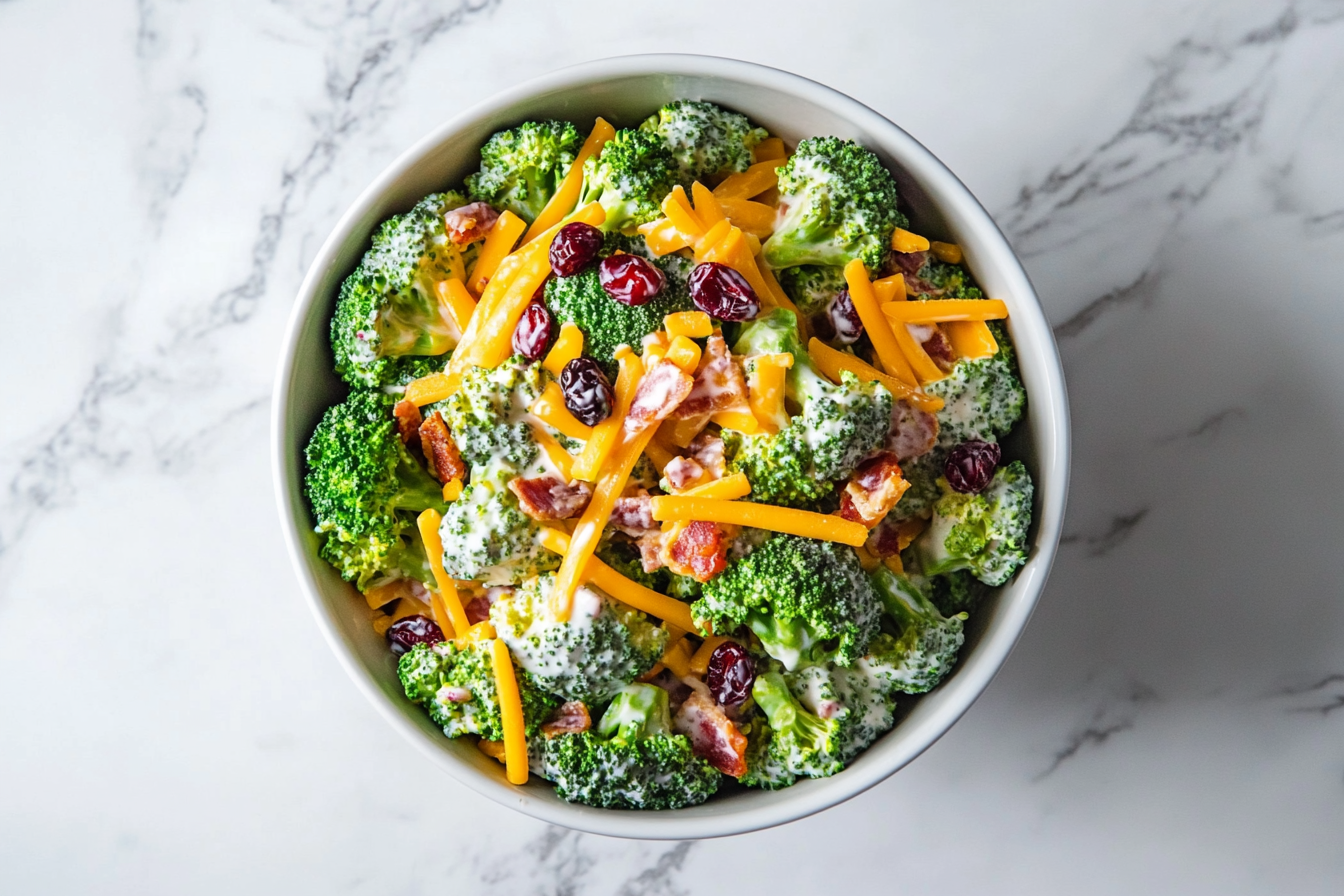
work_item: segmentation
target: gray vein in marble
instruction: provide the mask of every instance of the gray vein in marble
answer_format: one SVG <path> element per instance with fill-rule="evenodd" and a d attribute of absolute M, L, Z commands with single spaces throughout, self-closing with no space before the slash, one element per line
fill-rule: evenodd
<path fill-rule="evenodd" d="M 1344 208 L 1323 214 L 1310 216 L 1305 221 L 1306 232 L 1309 237 L 1316 238 L 1327 236 L 1344 230 Z"/>
<path fill-rule="evenodd" d="M 1344 709 L 1344 674 L 1335 673 L 1327 675 L 1313 683 L 1303 686 L 1292 686 L 1281 689 L 1276 696 L 1294 698 L 1295 705 L 1289 708 L 1288 712 L 1318 714 L 1325 717 L 1340 709 Z"/>
<path fill-rule="evenodd" d="M 689 891 L 677 885 L 676 877 L 681 873 L 694 842 L 686 841 L 670 844 L 640 843 L 600 838 L 552 826 L 510 855 L 478 858 L 479 880 L 494 892 L 529 893 L 539 896 L 575 896 L 592 891 L 600 883 L 594 879 L 601 871 L 609 874 L 611 861 L 618 859 L 635 867 L 609 891 L 615 896 L 681 896 Z"/>
<path fill-rule="evenodd" d="M 159 405 L 168 414 L 182 361 L 208 357 L 212 332 L 248 322 L 267 293 L 270 272 L 289 219 L 302 199 L 331 168 L 335 157 L 353 134 L 371 129 L 385 117 L 414 60 L 430 42 L 498 4 L 499 0 L 464 0 L 449 10 L 425 3 L 411 8 L 377 2 L 363 9 L 343 10 L 332 30 L 325 90 L 329 106 L 311 116 L 317 132 L 298 163 L 281 168 L 279 200 L 261 213 L 244 278 L 183 315 L 149 364 L 127 358 L 113 332 L 73 411 L 21 458 L 8 486 L 8 500 L 0 512 L 0 559 L 21 537 L 37 514 L 70 500 L 76 491 L 74 470 L 88 463 L 105 470 L 123 466 L 147 440 L 125 438 L 122 401 Z M 190 172 L 207 119 L 206 93 L 198 85 L 178 85 L 165 115 L 143 142 L 151 228 L 163 219 Z M 169 43 L 159 6 L 149 0 L 138 0 L 134 52 L 144 65 L 151 67 L 166 56 Z M 198 384 L 192 398 L 198 408 L 211 409 L 219 400 L 217 390 Z M 151 448 L 157 467 L 165 472 L 173 469 Z M 237 408 L 212 408 L 224 422 Z M 186 441 L 188 434 L 163 439 L 160 444 Z"/>
<path fill-rule="evenodd" d="M 1154 444 L 1163 445 L 1186 441 L 1198 441 L 1213 442 L 1220 436 L 1225 426 L 1231 422 L 1246 419 L 1248 415 L 1246 409 L 1235 406 L 1223 409 L 1206 417 L 1196 426 L 1185 431 L 1166 435 L 1156 440 Z"/>
<path fill-rule="evenodd" d="M 1125 542 L 1151 510 L 1148 506 L 1126 514 L 1118 514 L 1113 516 L 1105 531 L 1087 536 L 1072 532 L 1061 537 L 1061 545 L 1083 544 L 1087 546 L 1089 555 L 1094 557 L 1107 555 Z"/>
<path fill-rule="evenodd" d="M 1053 328 L 1056 338 L 1062 341 L 1077 336 L 1087 329 L 1106 313 L 1120 306 L 1138 304 L 1145 307 L 1151 304 L 1156 291 L 1158 277 L 1150 270 L 1144 270 L 1137 278 L 1130 283 L 1109 292 L 1093 300 L 1073 315 Z"/>
<path fill-rule="evenodd" d="M 1086 748 L 1099 748 L 1109 742 L 1115 735 L 1133 729 L 1140 706 L 1158 700 L 1158 694 L 1154 689 L 1143 683 L 1135 681 L 1130 683 L 1127 689 L 1117 700 L 1107 701 L 1097 708 L 1089 724 L 1072 733 L 1063 747 L 1056 751 L 1049 765 L 1035 776 L 1034 780 L 1041 781 L 1054 773 L 1065 763 L 1076 756 Z"/>
<path fill-rule="evenodd" d="M 690 892 L 675 886 L 674 876 L 681 871 L 687 856 L 694 844 L 690 842 L 680 842 L 660 854 L 655 863 L 628 880 L 616 891 L 616 896 L 678 896 Z"/>

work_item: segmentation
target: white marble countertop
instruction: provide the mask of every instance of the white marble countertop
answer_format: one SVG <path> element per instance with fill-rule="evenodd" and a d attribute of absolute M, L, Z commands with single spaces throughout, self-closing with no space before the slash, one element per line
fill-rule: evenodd
<path fill-rule="evenodd" d="M 0 1 L 0 296 L 16 337 L 0 358 L 0 479 L 0 892 L 274 892 L 622 894 L 839 892 L 837 881 L 884 893 L 1341 893 L 1344 874 L 1344 388 L 1344 1 L 890 2 L 750 4 L 384 0 L 238 2 Z M 1022 251 L 1061 341 L 1074 411 L 1075 467 L 1065 546 L 1036 618 L 1000 676 L 959 726 L 905 771 L 847 805 L 777 830 L 722 841 L 648 845 L 565 833 L 483 800 L 433 769 L 383 723 L 338 668 L 303 605 L 278 533 L 267 456 L 268 396 L 283 325 L 305 266 L 345 206 L 402 148 L 468 104 L 537 73 L 590 58 L 651 50 L 737 56 L 797 71 L 857 96 L 920 138 L 971 186 Z"/>

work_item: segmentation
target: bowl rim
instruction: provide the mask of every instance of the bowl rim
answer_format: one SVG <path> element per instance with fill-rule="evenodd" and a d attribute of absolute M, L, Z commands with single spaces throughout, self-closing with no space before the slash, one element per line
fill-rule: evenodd
<path fill-rule="evenodd" d="M 745 60 L 693 54 L 638 54 L 602 59 L 561 68 L 517 84 L 445 121 L 404 151 L 365 188 L 341 216 L 309 265 L 289 317 L 273 388 L 271 418 L 271 466 L 282 533 L 305 598 L 326 641 L 349 676 L 387 722 L 435 764 L 475 792 L 543 821 L 599 835 L 656 840 L 707 839 L 759 830 L 801 819 L 859 795 L 909 764 L 953 726 L 986 689 L 1018 641 L 1038 601 L 1057 552 L 1067 496 L 1070 460 L 1069 410 L 1061 360 L 1051 330 L 1029 278 L 1001 230 L 966 186 L 932 153 L 896 124 L 852 97 L 799 75 Z M 977 263 L 994 267 L 1012 285 L 1014 333 L 1029 329 L 1042 354 L 1043 394 L 1033 394 L 1030 415 L 1044 436 L 1037 472 L 1040 501 L 1033 561 L 1017 575 L 1021 589 L 997 623 L 976 645 L 974 669 L 959 668 L 955 691 L 903 739 L 904 748 L 880 762 L 856 763 L 837 776 L 810 782 L 814 787 L 779 790 L 780 800 L 725 812 L 687 817 L 678 812 L 605 810 L 530 797 L 526 790 L 473 769 L 426 736 L 378 686 L 339 631 L 321 597 L 321 587 L 305 563 L 307 520 L 296 520 L 290 497 L 302 484 L 291 475 L 285 434 L 302 333 L 315 304 L 328 298 L 316 289 L 363 215 L 410 170 L 451 136 L 538 94 L 577 89 L 616 78 L 650 75 L 711 77 L 786 94 L 816 103 L 869 133 L 881 134 L 884 147 L 908 171 L 917 171 L 922 181 L 937 183 L 942 209 L 954 204 L 962 217 L 974 219 L 978 238 L 987 245 Z"/>

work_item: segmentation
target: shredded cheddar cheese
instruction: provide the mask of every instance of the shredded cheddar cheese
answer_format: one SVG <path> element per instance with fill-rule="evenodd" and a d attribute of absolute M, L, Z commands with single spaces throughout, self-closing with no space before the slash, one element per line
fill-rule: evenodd
<path fill-rule="evenodd" d="M 757 163 L 773 160 L 785 160 L 787 156 L 787 151 L 782 139 L 776 136 L 767 138 L 759 143 L 753 150 L 753 160 Z"/>
<path fill-rule="evenodd" d="M 709 228 L 721 221 L 726 220 L 725 212 L 712 192 L 705 186 L 698 181 L 692 183 L 692 198 L 696 215 L 705 227 Z"/>
<path fill-rule="evenodd" d="M 662 202 L 661 209 L 665 215 L 679 231 L 688 236 L 695 237 L 703 234 L 706 229 L 703 223 L 695 213 L 687 196 L 684 189 L 678 184 Z"/>
<path fill-rule="evenodd" d="M 685 490 L 678 494 L 687 497 L 695 497 L 710 498 L 722 500 L 735 500 L 748 496 L 751 491 L 751 485 L 745 474 L 738 472 L 722 478 L 704 483 Z"/>
<path fill-rule="evenodd" d="M 756 503 L 691 497 L 662 495 L 651 498 L 652 514 L 655 521 L 703 521 L 751 527 L 816 539 L 843 543 L 855 546 L 865 544 L 869 531 L 861 524 L 849 521 L 837 516 Z"/>
<path fill-rule="evenodd" d="M 691 238 L 677 228 L 675 224 L 668 218 L 664 217 L 639 226 L 637 230 L 645 237 L 646 244 L 655 257 L 660 257 L 690 246 L 692 242 Z"/>
<path fill-rule="evenodd" d="M 581 356 L 584 345 L 584 334 L 574 323 L 567 322 L 562 325 L 555 343 L 542 361 L 542 367 L 558 378 L 566 365 L 571 361 Z"/>
<path fill-rule="evenodd" d="M 891 328 L 896 341 L 921 384 L 932 382 L 945 378 L 947 374 L 936 364 L 910 332 L 906 323 L 898 321 L 893 321 Z"/>
<path fill-rule="evenodd" d="M 750 199 L 776 186 L 778 182 L 778 169 L 786 163 L 782 156 L 780 158 L 764 160 L 750 166 L 747 171 L 730 174 L 713 190 L 717 199 Z"/>
<path fill-rule="evenodd" d="M 679 448 L 686 448 L 704 428 L 709 422 L 709 417 L 693 417 L 684 419 L 669 418 L 663 422 L 658 431 L 659 438 Z"/>
<path fill-rule="evenodd" d="M 944 262 L 954 264 L 960 264 L 963 259 L 963 253 L 961 248 L 958 244 L 935 241 L 930 241 L 930 249 L 935 257 Z"/>
<path fill-rule="evenodd" d="M 814 337 L 809 343 L 808 351 L 814 365 L 836 383 L 840 382 L 842 371 L 851 371 L 862 381 L 882 383 L 895 398 L 906 400 L 919 409 L 932 413 L 944 407 L 942 399 L 928 394 L 869 365 L 853 355 L 834 349 Z"/>
<path fill-rule="evenodd" d="M 573 457 L 550 434 L 540 427 L 533 426 L 532 430 L 535 439 L 543 450 L 551 464 L 556 468 L 566 482 L 573 481 Z"/>
<path fill-rule="evenodd" d="M 689 337 L 682 335 L 678 335 L 672 339 L 665 355 L 666 359 L 688 374 L 694 375 L 702 354 L 700 346 Z"/>
<path fill-rule="evenodd" d="M 1000 300 L 990 299 L 941 299 L 918 301 L 895 301 L 881 306 L 884 313 L 895 322 L 924 324 L 960 321 L 982 321 L 1002 319 L 1008 316 L 1006 304 Z"/>
<path fill-rule="evenodd" d="M 623 425 L 639 382 L 644 372 L 644 365 L 628 346 L 622 346 L 616 352 L 619 369 L 615 390 L 616 405 L 610 416 L 593 427 L 591 436 L 587 441 L 583 450 L 574 461 L 571 472 L 574 477 L 592 482 L 596 479 L 606 459 L 620 439 Z"/>
<path fill-rule="evenodd" d="M 750 370 L 747 376 L 748 399 L 751 410 L 762 432 L 774 434 L 789 426 L 789 418 L 784 402 L 786 390 L 786 371 L 792 367 L 794 360 L 790 352 L 757 356 L 750 361 Z"/>
<path fill-rule="evenodd" d="M 713 332 L 713 324 L 709 315 L 702 311 L 682 311 L 667 315 L 664 319 L 664 325 L 666 333 L 669 338 L 684 336 L 695 339 L 709 337 Z"/>
<path fill-rule="evenodd" d="M 902 228 L 896 228 L 893 233 L 891 243 L 892 249 L 899 253 L 910 253 L 928 251 L 931 243 L 925 238 Z"/>
<path fill-rule="evenodd" d="M 439 533 L 442 518 L 438 511 L 431 508 L 424 511 L 417 517 L 417 526 L 421 536 L 431 571 L 438 587 L 438 596 L 442 599 L 451 628 L 454 634 L 450 636 L 448 628 L 444 628 L 444 637 L 455 637 L 457 633 L 465 633 L 470 626 L 459 596 L 455 581 L 447 575 L 442 565 L 443 549 Z"/>
<path fill-rule="evenodd" d="M 406 387 L 404 395 L 405 399 L 420 407 L 447 399 L 452 393 L 451 379 L 446 373 L 435 373 L 412 381 Z"/>
<path fill-rule="evenodd" d="M 689 666 L 692 673 L 702 677 L 707 673 L 709 661 L 715 650 L 722 644 L 731 639 L 720 635 L 711 635 L 705 639 L 690 660 Z"/>
<path fill-rule="evenodd" d="M 645 453 L 661 475 L 667 466 L 677 455 L 662 444 L 656 438 L 651 440 L 645 448 Z"/>
<path fill-rule="evenodd" d="M 986 323 L 982 321 L 960 321 L 943 324 L 942 329 L 954 352 L 958 358 L 972 360 L 990 357 L 998 353 L 999 347 L 996 339 Z"/>
<path fill-rule="evenodd" d="M 691 650 L 684 634 L 670 641 L 660 661 L 667 668 L 673 672 L 678 678 L 682 678 L 690 674 Z"/>
<path fill-rule="evenodd" d="M 890 323 L 879 307 L 876 296 L 862 261 L 855 258 L 845 266 L 844 273 L 851 300 L 873 345 L 874 351 L 882 364 L 890 374 L 912 386 L 916 386 L 918 382 L 910 363 L 901 349 L 901 344 Z"/>
<path fill-rule="evenodd" d="M 463 281 L 457 277 L 435 283 L 439 300 L 448 311 L 459 332 L 465 332 L 476 307 L 476 301 L 471 295 Z"/>
<path fill-rule="evenodd" d="M 898 273 L 872 282 L 873 289 L 880 305 L 895 301 L 904 300 L 907 296 L 903 274 Z"/>
<path fill-rule="evenodd" d="M 587 159 L 597 154 L 615 134 L 615 128 L 599 116 L 589 135 L 556 191 L 528 230 L 526 236 L 527 243 L 552 227 L 574 209 L 580 197 L 582 186 L 584 165 Z"/>
<path fill-rule="evenodd" d="M 477 295 L 481 295 L 505 258 L 512 253 L 515 245 L 527 226 L 525 221 L 507 209 L 498 218 L 487 235 L 475 262 L 466 285 Z"/>
<path fill-rule="evenodd" d="M 735 226 L 760 238 L 768 238 L 773 231 L 776 217 L 776 209 L 768 205 L 750 200 L 734 198 L 722 198 L 719 203 L 724 213 Z"/>
<path fill-rule="evenodd" d="M 443 485 L 442 494 L 444 500 L 450 502 L 458 500 L 461 496 L 463 489 L 463 484 L 460 478 L 453 478 Z"/>
<path fill-rule="evenodd" d="M 554 381 L 549 383 L 535 402 L 529 407 L 529 412 L 539 420 L 567 437 L 581 441 L 586 441 L 592 436 L 592 428 L 578 420 L 570 413 L 564 403 L 563 395 L 558 384 Z"/>
<path fill-rule="evenodd" d="M 517 786 L 527 783 L 529 772 L 525 726 L 521 697 L 511 656 L 507 646 L 502 640 L 496 639 L 491 641 L 492 660 L 501 719 L 507 781 Z"/>

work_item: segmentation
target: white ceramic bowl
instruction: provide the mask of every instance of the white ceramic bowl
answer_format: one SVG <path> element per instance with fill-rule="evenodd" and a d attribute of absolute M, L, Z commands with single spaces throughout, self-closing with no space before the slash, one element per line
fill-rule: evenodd
<path fill-rule="evenodd" d="M 1069 461 L 1068 409 L 1061 367 L 1053 337 L 1026 273 L 993 220 L 961 182 L 926 149 L 892 122 L 847 96 L 792 74 L 740 61 L 688 55 L 647 55 L 608 59 L 557 71 L 504 92 L 439 127 L 396 160 L 353 204 L 317 254 L 298 294 L 279 366 L 273 402 L 273 469 L 282 525 L 301 586 L 328 641 L 357 685 L 392 724 L 438 766 L 478 792 L 544 821 L 604 835 L 661 839 L 698 839 L 751 831 L 798 819 L 851 798 L 903 768 L 953 725 L 987 686 L 1022 632 L 1045 583 L 1057 547 L 1066 499 Z M 959 243 L 985 292 L 1008 302 L 1010 326 L 1029 400 L 1028 415 L 1010 440 L 1008 454 L 1025 459 L 1038 486 L 1032 545 L 1026 566 L 972 617 L 957 671 L 930 695 L 902 702 L 897 726 L 838 775 L 774 792 L 751 790 L 720 794 L 704 805 L 675 811 L 647 812 L 605 810 L 565 803 L 539 778 L 520 788 L 506 783 L 501 766 L 466 741 L 449 741 L 421 709 L 404 698 L 387 645 L 371 628 L 365 601 L 321 559 L 302 489 L 304 444 L 324 410 L 345 392 L 333 371 L 327 327 L 341 280 L 355 267 L 378 223 L 432 192 L 458 183 L 478 165 L 477 149 L 493 132 L 531 118 L 569 119 L 585 130 L 598 114 L 619 126 L 633 126 L 661 105 L 676 98 L 702 98 L 742 112 L 791 144 L 812 134 L 852 138 L 877 151 L 895 174 L 915 232 Z"/>

